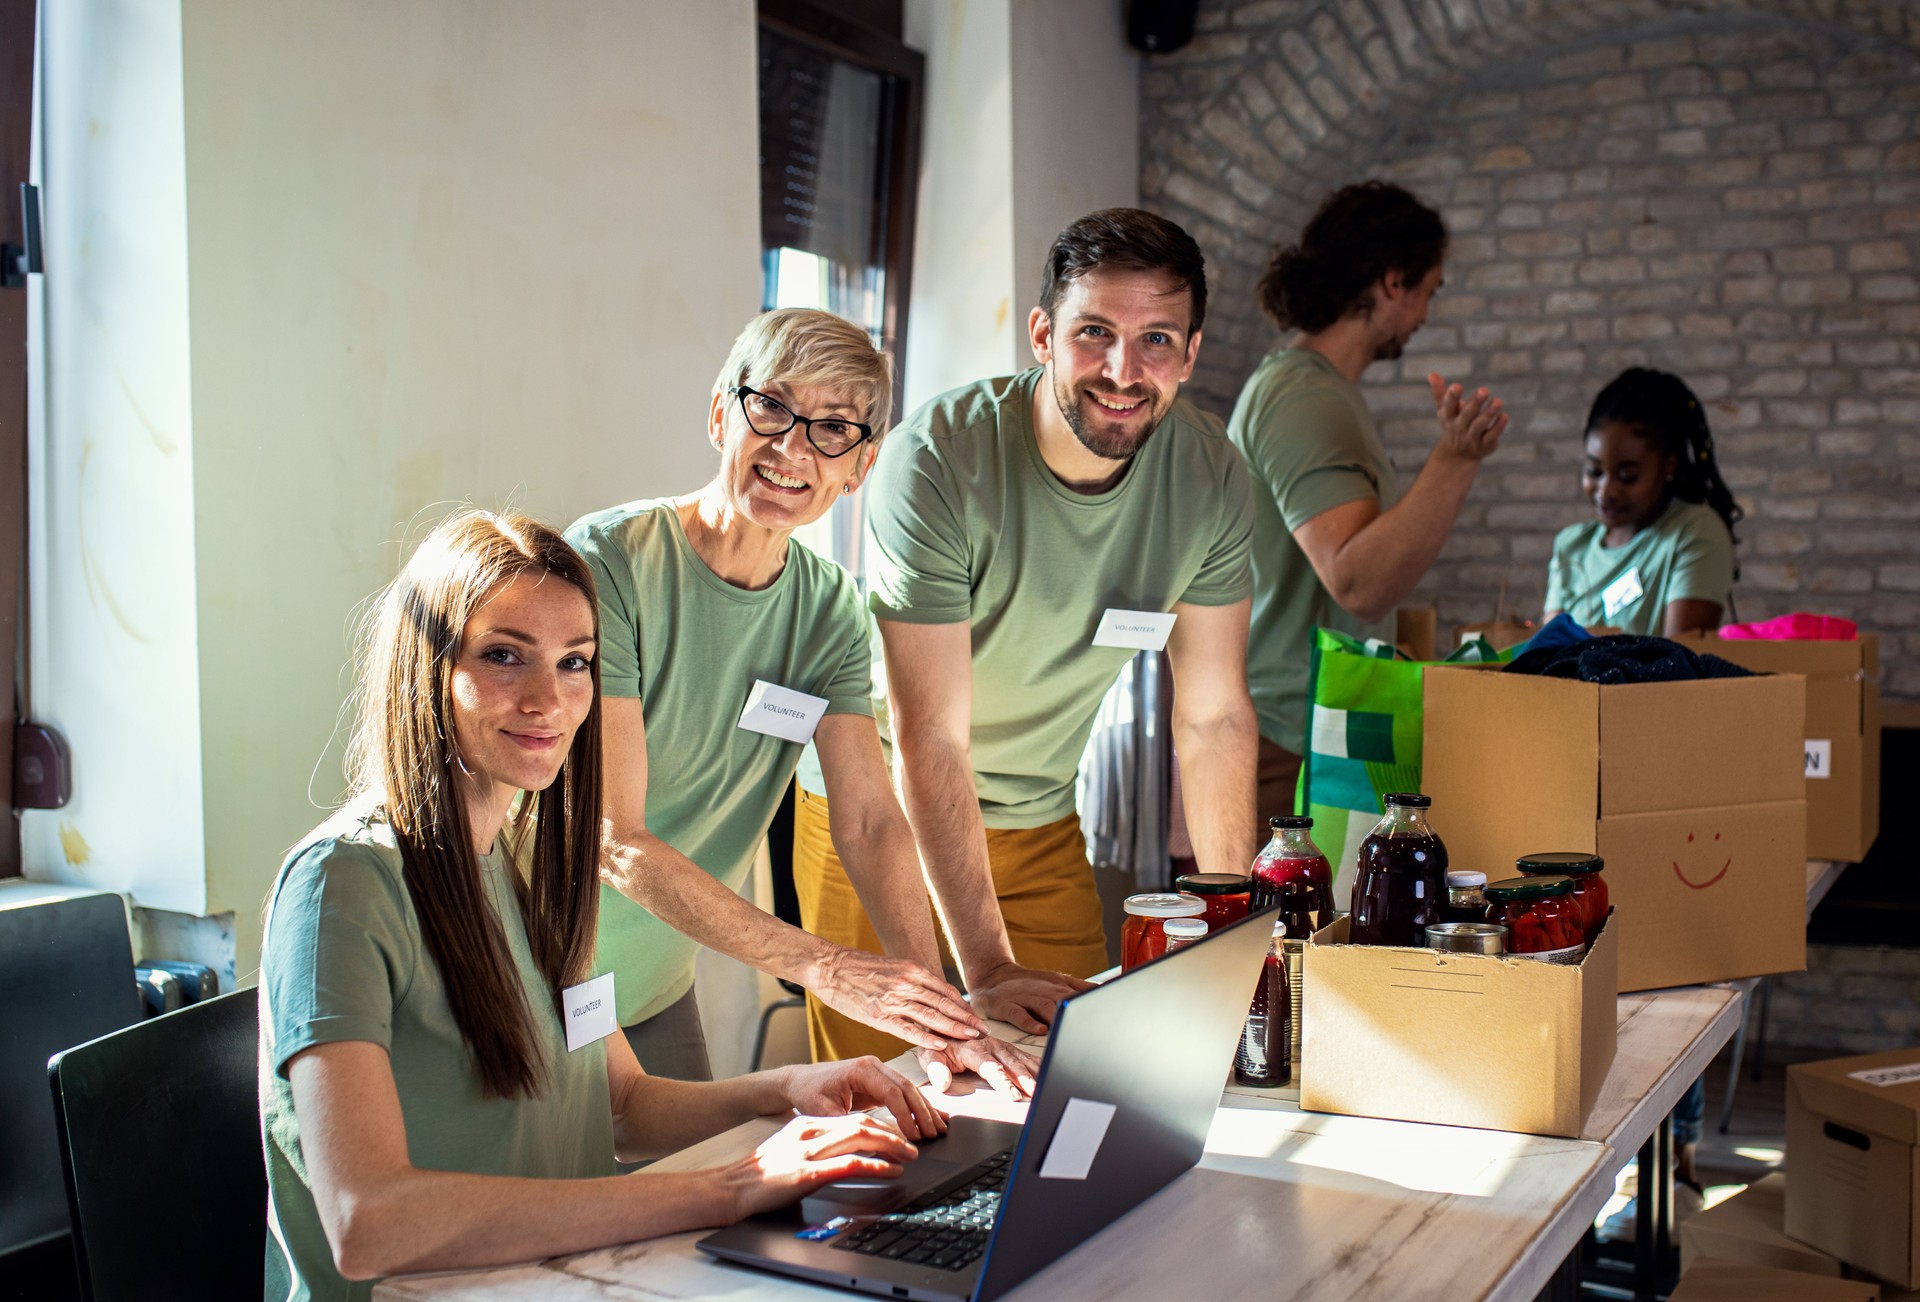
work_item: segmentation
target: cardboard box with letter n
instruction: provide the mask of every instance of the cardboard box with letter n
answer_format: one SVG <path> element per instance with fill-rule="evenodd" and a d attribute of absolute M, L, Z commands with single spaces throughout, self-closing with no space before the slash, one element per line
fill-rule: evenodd
<path fill-rule="evenodd" d="M 1791 1173 L 1786 1202 L 1785 1232 L 1871 1274 L 1908 1288 L 1920 1287 L 1920 1048 L 1790 1066 L 1787 1081 L 1787 1158 Z"/>
<path fill-rule="evenodd" d="M 1798 673 L 1807 679 L 1806 722 L 1803 758 L 1807 805 L 1807 857 L 1853 863 L 1864 859 L 1879 831 L 1881 730 L 1879 691 L 1875 681 L 1878 668 L 1877 638 L 1864 633 L 1856 640 L 1723 640 L 1717 637 L 1685 637 L 1677 639 L 1694 650 L 1712 653 L 1762 673 Z"/>
<path fill-rule="evenodd" d="M 1491 882 L 1512 876 L 1515 859 L 1534 852 L 1573 851 L 1600 854 L 1619 933 L 1619 990 L 1626 992 L 1803 969 L 1805 962 L 1805 783 L 1802 773 L 1805 680 L 1793 675 L 1612 685 L 1510 673 L 1497 666 L 1439 666 L 1424 672 L 1424 787 L 1432 798 L 1431 825 L 1448 846 L 1451 868 L 1484 870 Z"/>

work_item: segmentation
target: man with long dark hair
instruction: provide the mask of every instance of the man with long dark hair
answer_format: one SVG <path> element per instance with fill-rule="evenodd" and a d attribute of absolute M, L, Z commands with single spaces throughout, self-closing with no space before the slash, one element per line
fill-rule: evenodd
<path fill-rule="evenodd" d="M 1247 459 L 1255 480 L 1254 584 L 1248 678 L 1259 720 L 1259 814 L 1290 813 L 1305 746 L 1311 629 L 1318 624 L 1363 638 L 1391 637 L 1390 616 L 1435 561 L 1483 460 L 1495 448 L 1509 420 L 1498 399 L 1428 376 L 1443 430 L 1422 471 L 1402 495 L 1357 383 L 1374 361 L 1396 359 L 1426 320 L 1430 302 L 1441 285 L 1447 234 L 1440 215 L 1399 186 L 1372 180 L 1337 190 L 1325 199 L 1296 242 L 1277 245 L 1257 292 L 1261 307 L 1292 339 L 1262 360 L 1242 390 L 1227 429 Z"/>
<path fill-rule="evenodd" d="M 1076 220 L 1052 244 L 1028 327 L 1036 368 L 947 392 L 908 419 L 878 456 L 870 497 L 871 607 L 880 624 L 901 787 L 915 840 L 977 1010 L 1039 1031 L 1060 1000 L 1108 964 L 1102 916 L 1075 807 L 1076 770 L 1100 702 L 1138 647 L 1165 645 L 1178 683 L 1172 732 L 1185 772 L 1189 824 L 1202 869 L 1244 872 L 1253 852 L 1254 717 L 1243 674 L 1249 601 L 1250 493 L 1245 468 L 1218 423 L 1176 396 L 1195 364 L 1205 312 L 1205 264 L 1196 243 L 1174 223 L 1137 209 L 1109 209 Z M 804 802 L 798 822 L 795 876 L 803 894 L 847 905 L 817 909 L 812 927 L 839 943 L 872 946 L 820 824 L 822 802 Z"/>

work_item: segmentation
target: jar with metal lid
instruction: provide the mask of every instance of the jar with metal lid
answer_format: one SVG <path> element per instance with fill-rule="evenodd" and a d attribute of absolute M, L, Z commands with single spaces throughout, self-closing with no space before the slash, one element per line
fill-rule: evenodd
<path fill-rule="evenodd" d="M 1122 972 L 1128 971 L 1165 953 L 1166 937 L 1162 928 L 1166 919 L 1203 916 L 1206 906 L 1199 897 L 1181 893 L 1162 892 L 1132 895 L 1125 900 L 1123 906 L 1126 916 L 1122 932 Z"/>
<path fill-rule="evenodd" d="M 1249 876 L 1235 873 L 1194 873 L 1180 876 L 1175 881 L 1176 890 L 1202 898 L 1205 907 L 1204 918 L 1210 930 L 1226 926 L 1248 916 L 1252 881 Z"/>
<path fill-rule="evenodd" d="M 1296 881 L 1303 881 L 1315 888 L 1311 908 L 1317 916 L 1316 926 L 1326 926 L 1333 920 L 1332 869 L 1327 858 L 1312 840 L 1311 831 L 1314 821 L 1310 816 L 1274 816 L 1268 820 L 1272 835 L 1269 842 L 1260 852 L 1252 866 L 1253 886 L 1252 908 L 1261 909 L 1279 903 L 1287 885 Z"/>
<path fill-rule="evenodd" d="M 1176 949 L 1203 938 L 1208 934 L 1209 926 L 1204 917 L 1180 917 L 1163 920 L 1162 928 L 1166 942 L 1166 952 L 1170 953 Z"/>
<path fill-rule="evenodd" d="M 1572 878 L 1574 907 L 1580 919 L 1585 943 L 1591 945 L 1602 928 L 1610 908 L 1609 889 L 1603 876 L 1604 860 L 1596 854 L 1581 852 L 1550 852 L 1523 856 L 1515 862 L 1521 876 L 1562 875 Z"/>
<path fill-rule="evenodd" d="M 1584 938 L 1572 900 L 1573 880 L 1564 876 L 1533 876 L 1508 879 L 1485 887 L 1489 907 L 1487 921 L 1508 929 L 1507 952 L 1511 955 L 1564 964 L 1578 963 L 1585 950 Z"/>
<path fill-rule="evenodd" d="M 1486 874 L 1473 870 L 1451 870 L 1446 873 L 1447 902 L 1441 911 L 1445 921 L 1459 923 L 1480 923 L 1485 921 L 1487 909 L 1484 891 L 1487 881 Z"/>

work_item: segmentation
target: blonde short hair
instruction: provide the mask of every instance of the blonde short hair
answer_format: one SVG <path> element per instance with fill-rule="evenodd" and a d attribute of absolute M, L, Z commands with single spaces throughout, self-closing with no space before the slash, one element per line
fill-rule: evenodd
<path fill-rule="evenodd" d="M 737 337 L 715 381 L 713 393 L 721 394 L 741 384 L 758 389 L 767 383 L 824 388 L 852 399 L 861 412 L 860 422 L 871 426 L 876 444 L 885 433 L 892 411 L 892 361 L 886 352 L 875 346 L 865 330 L 844 318 L 818 309 L 786 308 L 765 312 L 752 319 Z"/>

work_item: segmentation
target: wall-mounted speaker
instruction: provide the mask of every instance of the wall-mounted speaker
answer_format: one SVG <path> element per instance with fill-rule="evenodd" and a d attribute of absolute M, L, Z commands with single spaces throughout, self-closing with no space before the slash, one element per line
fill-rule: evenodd
<path fill-rule="evenodd" d="M 1194 34 L 1199 0 L 1123 0 L 1128 43 L 1149 55 L 1175 52 L 1190 42 Z"/>

